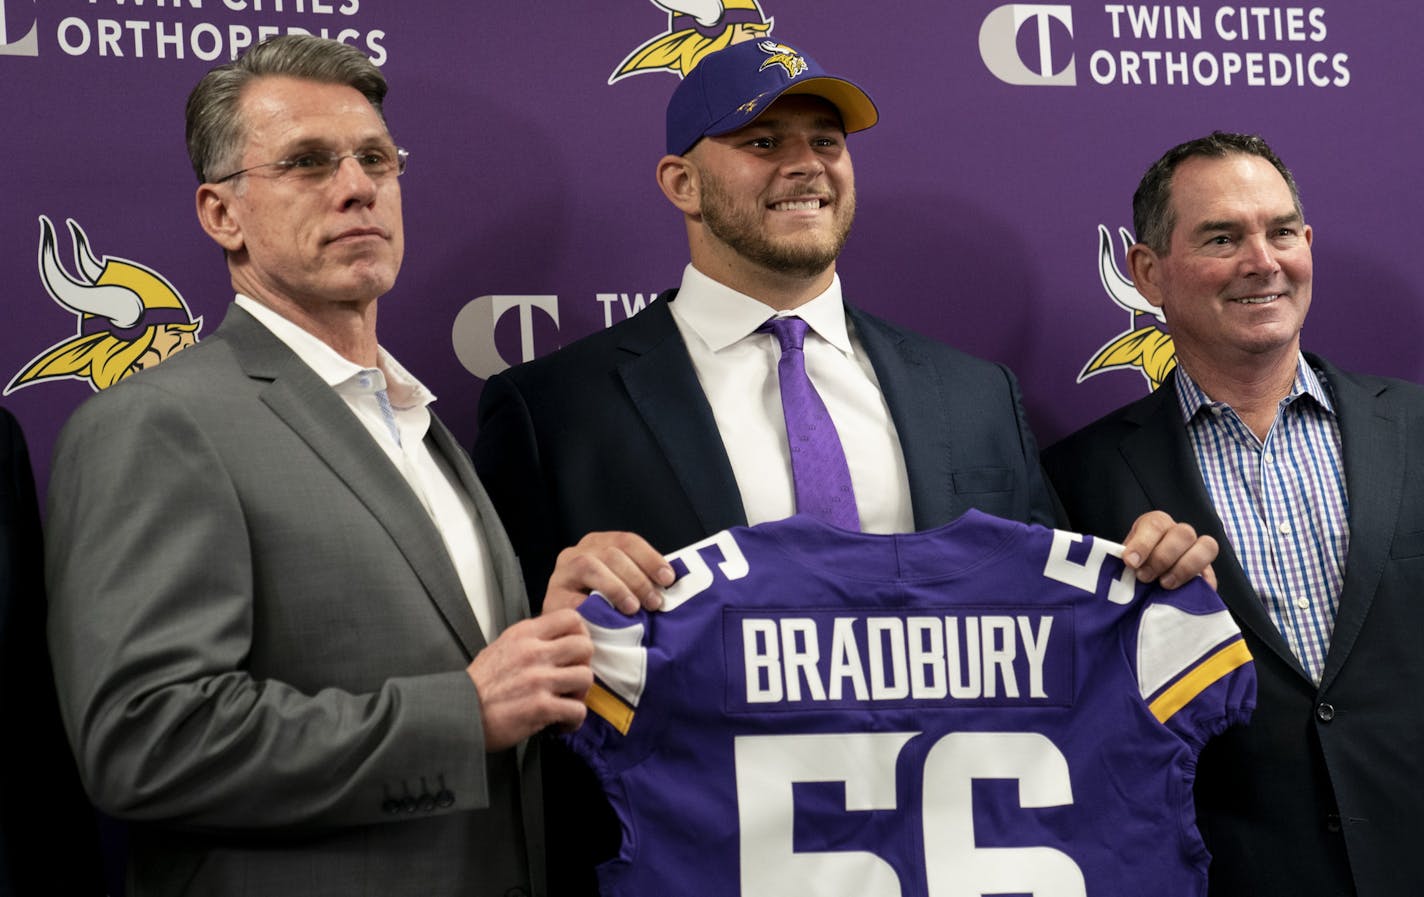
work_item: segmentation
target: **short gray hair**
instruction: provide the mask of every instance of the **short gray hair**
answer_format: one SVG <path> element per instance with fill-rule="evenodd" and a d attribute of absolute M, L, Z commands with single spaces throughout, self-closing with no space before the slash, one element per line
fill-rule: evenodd
<path fill-rule="evenodd" d="M 214 175 L 236 167 L 246 136 L 239 106 L 246 85 L 262 77 L 285 76 L 319 82 L 350 86 L 364 95 L 384 122 L 382 104 L 388 85 L 380 70 L 359 49 L 328 39 L 298 33 L 275 37 L 261 43 L 236 60 L 208 71 L 188 97 L 186 109 L 186 140 L 190 160 L 200 183 L 210 182 Z"/>
<path fill-rule="evenodd" d="M 1176 170 L 1187 159 L 1195 157 L 1223 158 L 1235 154 L 1256 156 L 1265 159 L 1278 171 L 1289 188 L 1297 215 L 1304 217 L 1297 185 L 1291 172 L 1260 136 L 1217 131 L 1207 136 L 1188 141 L 1170 149 L 1146 171 L 1133 195 L 1133 225 L 1138 240 L 1160 255 L 1169 253 L 1171 235 L 1177 222 L 1171 203 L 1171 183 Z"/>

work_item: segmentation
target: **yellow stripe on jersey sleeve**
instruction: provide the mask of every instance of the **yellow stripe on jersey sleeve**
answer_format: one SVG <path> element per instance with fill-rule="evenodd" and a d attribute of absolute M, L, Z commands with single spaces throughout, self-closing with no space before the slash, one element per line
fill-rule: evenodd
<path fill-rule="evenodd" d="M 1214 648 L 1241 636 L 1239 628 L 1224 608 L 1212 613 L 1196 614 L 1165 603 L 1154 603 L 1144 611 L 1138 633 L 1136 663 L 1140 693 L 1145 701 L 1197 665 Z"/>
<path fill-rule="evenodd" d="M 1244 641 L 1239 638 L 1208 657 L 1198 666 L 1152 701 L 1149 708 L 1158 721 L 1164 723 L 1176 713 L 1214 683 L 1253 659 Z"/>
<path fill-rule="evenodd" d="M 634 710 L 615 695 L 595 682 L 591 686 L 585 697 L 585 704 L 593 712 L 604 719 L 623 735 L 627 735 L 634 717 Z"/>

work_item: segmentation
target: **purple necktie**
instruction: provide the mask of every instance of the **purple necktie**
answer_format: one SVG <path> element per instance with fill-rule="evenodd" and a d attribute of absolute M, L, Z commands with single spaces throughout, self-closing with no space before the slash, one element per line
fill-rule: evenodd
<path fill-rule="evenodd" d="M 824 403 L 806 374 L 803 343 L 809 325 L 799 317 L 774 317 L 758 328 L 758 332 L 772 333 L 779 341 L 782 352 L 778 366 L 779 383 L 790 451 L 797 510 L 847 530 L 858 531 L 860 527 L 851 478 L 839 436 Z"/>

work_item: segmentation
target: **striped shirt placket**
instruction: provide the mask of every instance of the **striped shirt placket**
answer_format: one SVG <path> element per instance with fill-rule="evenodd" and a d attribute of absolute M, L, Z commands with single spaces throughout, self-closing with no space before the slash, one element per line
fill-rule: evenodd
<path fill-rule="evenodd" d="M 1348 547 L 1348 504 L 1342 467 L 1338 424 L 1325 388 L 1302 357 L 1290 395 L 1282 401 L 1265 441 L 1259 440 L 1227 404 L 1212 402 L 1179 366 L 1176 379 L 1176 393 L 1202 477 L 1227 536 L 1264 607 L 1309 675 L 1319 683 L 1333 630 Z"/>

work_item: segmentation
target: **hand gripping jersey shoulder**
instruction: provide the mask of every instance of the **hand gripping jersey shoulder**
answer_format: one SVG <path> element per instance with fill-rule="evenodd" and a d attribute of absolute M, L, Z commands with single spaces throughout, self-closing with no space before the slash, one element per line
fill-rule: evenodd
<path fill-rule="evenodd" d="M 624 826 L 623 852 L 599 871 L 605 894 L 678 893 L 837 897 L 841 895 L 1071 895 L 1204 894 L 1207 856 L 1194 827 L 1191 781 L 1200 746 L 1223 727 L 1246 720 L 1254 703 L 1255 675 L 1239 632 L 1213 591 L 1198 581 L 1172 592 L 1137 584 L 1111 542 L 1007 522 L 973 512 L 937 531 L 897 536 L 852 535 L 803 518 L 726 531 L 668 556 L 681 574 L 659 612 L 625 617 L 595 597 L 581 608 L 596 641 L 589 719 L 568 741 L 596 770 Z"/>

